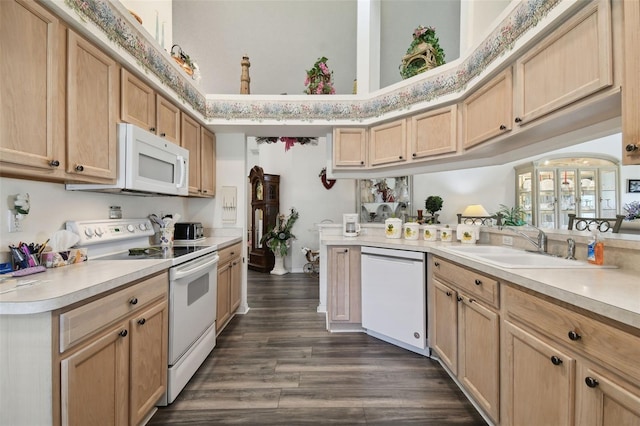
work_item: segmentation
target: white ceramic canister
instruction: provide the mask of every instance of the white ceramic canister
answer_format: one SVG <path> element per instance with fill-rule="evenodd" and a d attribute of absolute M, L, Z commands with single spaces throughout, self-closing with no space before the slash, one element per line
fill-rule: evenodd
<path fill-rule="evenodd" d="M 452 240 L 452 229 L 449 227 L 440 227 L 440 240 L 444 242 L 451 242 Z"/>
<path fill-rule="evenodd" d="M 401 219 L 397 218 L 389 218 L 385 220 L 385 236 L 388 238 L 394 238 L 399 239 L 402 235 L 402 223 Z"/>
<path fill-rule="evenodd" d="M 404 238 L 407 240 L 416 240 L 419 238 L 420 232 L 420 227 L 418 223 L 413 222 L 409 222 L 404 224 Z"/>
<path fill-rule="evenodd" d="M 434 225 L 425 225 L 423 228 L 423 239 L 426 241 L 436 241 L 437 239 L 437 235 L 438 227 Z"/>

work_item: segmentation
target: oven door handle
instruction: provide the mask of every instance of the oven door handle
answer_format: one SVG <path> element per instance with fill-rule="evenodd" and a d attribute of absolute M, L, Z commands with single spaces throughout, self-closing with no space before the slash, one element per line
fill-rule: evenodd
<path fill-rule="evenodd" d="M 197 273 L 203 270 L 208 269 L 217 264 L 219 260 L 219 256 L 217 254 L 212 256 L 207 256 L 201 260 L 196 260 L 177 267 L 173 268 L 172 273 L 172 279 L 176 280 L 184 278 Z"/>

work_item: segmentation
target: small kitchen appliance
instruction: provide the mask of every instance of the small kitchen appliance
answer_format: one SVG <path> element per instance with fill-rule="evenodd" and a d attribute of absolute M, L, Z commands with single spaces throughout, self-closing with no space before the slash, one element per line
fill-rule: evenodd
<path fill-rule="evenodd" d="M 175 224 L 174 229 L 174 241 L 178 242 L 182 242 L 197 241 L 204 239 L 204 229 L 202 223 L 198 222 L 180 222 Z"/>
<path fill-rule="evenodd" d="M 349 214 L 343 214 L 343 235 L 347 237 L 355 237 L 359 235 L 361 228 L 359 222 L 359 215 L 356 213 Z"/>

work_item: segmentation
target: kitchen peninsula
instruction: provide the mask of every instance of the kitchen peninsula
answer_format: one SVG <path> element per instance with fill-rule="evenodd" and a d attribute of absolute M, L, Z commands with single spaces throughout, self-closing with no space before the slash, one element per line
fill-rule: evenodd
<path fill-rule="evenodd" d="M 637 282 L 639 237 L 613 238 L 607 242 L 607 262 L 617 263 L 618 268 L 606 268 L 510 269 L 465 256 L 460 243 L 385 238 L 382 226 L 365 225 L 359 237 L 342 237 L 341 228 L 331 225 L 320 225 L 321 256 L 330 260 L 321 267 L 321 298 L 319 310 L 327 310 L 327 327 L 333 331 L 368 331 L 362 328 L 357 297 L 360 290 L 359 273 L 347 268 L 336 275 L 333 252 L 358 252 L 365 246 L 424 253 L 426 260 L 427 286 L 428 340 L 432 353 L 491 424 L 557 424 L 564 419 L 593 417 L 594 411 L 605 410 L 603 416 L 618 415 L 640 419 L 640 369 L 636 361 L 640 355 L 640 287 Z M 548 232 L 550 253 L 563 254 L 568 236 L 578 243 L 579 260 L 585 258 L 588 233 L 566 231 Z M 483 227 L 478 249 L 496 247 L 504 234 L 513 235 L 497 228 Z M 518 238 L 513 245 L 526 249 L 528 241 Z M 605 399 L 620 405 L 612 408 L 601 403 Z M 358 255 L 348 258 L 352 263 L 359 262 Z M 348 314 L 335 317 L 335 311 Z M 398 283 L 389 282 L 388 286 L 398 287 Z M 551 389 L 545 383 L 555 383 Z M 537 407 L 532 412 L 526 407 Z"/>

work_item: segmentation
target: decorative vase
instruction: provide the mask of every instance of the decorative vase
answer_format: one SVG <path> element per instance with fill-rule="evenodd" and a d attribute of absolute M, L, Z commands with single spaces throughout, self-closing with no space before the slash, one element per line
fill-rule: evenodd
<path fill-rule="evenodd" d="M 274 253 L 275 261 L 273 270 L 270 273 L 274 275 L 283 275 L 288 273 L 284 266 L 284 257 L 282 256 L 278 253 Z"/>

